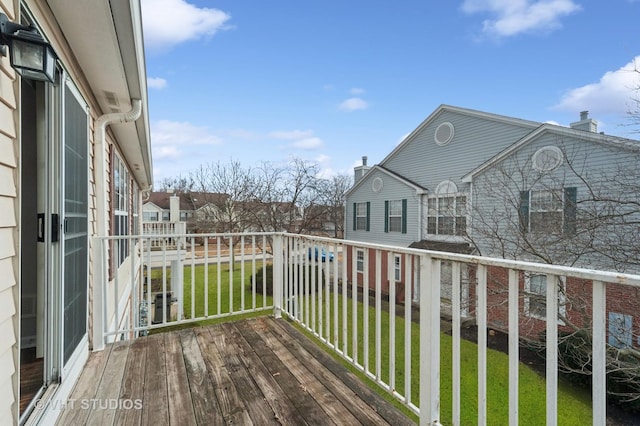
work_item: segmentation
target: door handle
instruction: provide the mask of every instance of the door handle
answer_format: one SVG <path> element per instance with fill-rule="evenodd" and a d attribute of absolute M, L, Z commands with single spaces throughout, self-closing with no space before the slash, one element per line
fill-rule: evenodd
<path fill-rule="evenodd" d="M 51 242 L 58 242 L 59 240 L 60 229 L 59 216 L 58 214 L 52 214 L 51 217 Z"/>
<path fill-rule="evenodd" d="M 37 216 L 37 242 L 45 242 L 45 214 L 43 213 L 38 213 Z"/>

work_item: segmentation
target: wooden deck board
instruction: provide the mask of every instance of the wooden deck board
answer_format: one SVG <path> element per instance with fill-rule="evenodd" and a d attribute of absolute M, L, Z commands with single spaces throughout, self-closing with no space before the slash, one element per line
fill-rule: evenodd
<path fill-rule="evenodd" d="M 236 344 L 240 345 L 243 353 L 243 361 L 249 368 L 256 384 L 262 392 L 267 402 L 273 411 L 275 419 L 282 425 L 290 425 L 295 426 L 308 424 L 299 412 L 287 394 L 286 390 L 282 388 L 278 379 L 281 374 L 271 374 L 267 365 L 273 362 L 273 354 L 260 351 L 260 355 L 255 350 L 260 348 L 254 348 L 254 342 L 251 337 L 243 333 L 242 338 L 235 340 Z"/>
<path fill-rule="evenodd" d="M 95 399 L 97 409 L 80 409 L 80 403 L 72 410 L 64 410 L 58 424 L 160 425 L 267 424 L 301 425 L 306 424 L 413 424 L 409 419 L 385 401 L 289 324 L 268 316 L 254 319 L 164 333 L 107 346 L 105 350 L 91 355 L 70 399 L 76 401 Z M 121 401 L 116 409 L 100 410 L 110 400 Z"/>
<path fill-rule="evenodd" d="M 71 397 L 69 401 L 73 401 L 62 411 L 56 423 L 58 425 L 65 425 L 86 424 L 91 411 L 81 409 L 79 402 L 85 400 L 89 400 L 95 397 L 97 391 L 107 363 L 112 346 L 110 345 L 102 351 L 91 354 L 84 368 L 81 376 L 75 386 Z"/>
<path fill-rule="evenodd" d="M 168 401 L 168 392 L 166 378 L 166 371 L 164 333 L 143 338 L 147 341 L 147 350 L 146 365 L 144 378 L 144 397 L 142 407 L 142 424 L 147 425 L 164 425 L 169 424 Z"/>
<path fill-rule="evenodd" d="M 193 425 L 197 424 L 193 405 L 191 401 L 191 394 L 181 343 L 180 336 L 175 333 L 167 333 L 165 337 L 165 355 L 167 378 L 167 384 L 169 408 L 168 410 L 171 424 Z"/>
<path fill-rule="evenodd" d="M 192 329 L 179 331 L 189 384 L 194 412 L 197 424 L 223 424 L 224 420 L 215 393 L 214 386 L 210 378 L 195 335 Z"/>
<path fill-rule="evenodd" d="M 128 357 L 119 398 L 122 401 L 130 401 L 117 412 L 114 424 L 141 424 L 141 411 L 130 404 L 140 404 L 144 396 L 144 381 L 146 369 L 147 345 L 146 338 L 137 339 L 131 344 Z"/>

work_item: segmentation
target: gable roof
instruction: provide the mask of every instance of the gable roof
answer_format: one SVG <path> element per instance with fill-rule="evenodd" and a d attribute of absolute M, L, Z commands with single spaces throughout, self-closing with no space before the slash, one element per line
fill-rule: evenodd
<path fill-rule="evenodd" d="M 391 159 L 408 144 L 430 124 L 436 120 L 439 115 L 446 111 L 472 117 L 480 118 L 484 120 L 494 121 L 517 126 L 530 128 L 532 130 L 540 126 L 543 123 L 532 121 L 475 110 L 442 104 L 434 111 L 416 128 L 379 163 L 383 165 Z"/>
<path fill-rule="evenodd" d="M 188 193 L 176 193 L 175 195 L 179 197 L 180 205 L 180 210 L 187 211 L 192 211 L 197 210 L 207 204 L 219 202 L 228 197 L 226 194 L 214 193 L 192 192 Z M 151 203 L 161 209 L 166 210 L 170 210 L 170 199 L 174 194 L 170 192 L 151 192 L 148 199 L 145 204 Z"/>
<path fill-rule="evenodd" d="M 345 197 L 347 197 L 359 187 L 363 184 L 363 182 L 369 178 L 374 171 L 379 171 L 404 184 L 416 190 L 416 194 L 423 194 L 427 192 L 427 188 L 424 187 L 394 172 L 380 165 L 375 165 L 365 173 L 365 175 L 345 193 Z"/>
<path fill-rule="evenodd" d="M 540 126 L 530 133 L 477 167 L 462 177 L 462 181 L 466 183 L 471 182 L 474 176 L 482 172 L 495 165 L 513 153 L 535 140 L 539 137 L 547 133 L 551 133 L 576 139 L 588 141 L 634 151 L 640 151 L 640 141 L 631 139 L 580 130 L 552 124 L 546 123 Z"/>

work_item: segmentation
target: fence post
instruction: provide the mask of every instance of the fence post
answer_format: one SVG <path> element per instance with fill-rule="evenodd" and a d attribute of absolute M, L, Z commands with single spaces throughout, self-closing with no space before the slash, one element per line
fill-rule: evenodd
<path fill-rule="evenodd" d="M 272 284 L 273 288 L 273 292 L 274 314 L 275 318 L 281 318 L 282 312 L 283 282 L 283 270 L 284 262 L 283 255 L 284 257 L 283 246 L 283 234 L 275 234 L 273 237 L 273 280 Z"/>
<path fill-rule="evenodd" d="M 420 260 L 420 345 L 420 374 L 419 389 L 420 411 L 420 426 L 439 425 L 440 407 L 439 391 L 440 385 L 440 261 L 434 260 L 428 255 L 421 255 Z"/>

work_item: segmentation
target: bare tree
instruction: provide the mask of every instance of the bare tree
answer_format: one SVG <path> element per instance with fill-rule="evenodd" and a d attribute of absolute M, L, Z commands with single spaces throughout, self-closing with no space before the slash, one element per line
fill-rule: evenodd
<path fill-rule="evenodd" d="M 251 227 L 251 222 L 247 204 L 255 199 L 256 185 L 252 169 L 243 167 L 239 161 L 232 160 L 228 163 L 215 162 L 203 165 L 195 172 L 191 174 L 194 184 L 194 189 L 201 194 L 202 213 L 198 219 L 201 229 L 212 232 L 234 233 L 247 231 Z"/>
<path fill-rule="evenodd" d="M 533 167 L 531 151 L 509 157 L 474 179 L 472 196 L 474 203 L 467 235 L 480 254 L 547 263 L 637 273 L 640 269 L 640 172 L 640 144 L 619 142 L 613 147 L 605 142 L 598 145 L 559 140 L 554 141 L 562 154 L 562 167 Z M 591 371 L 591 316 L 590 283 L 558 281 L 561 329 L 559 364 L 562 371 L 589 375 Z M 640 399 L 640 352 L 635 344 L 638 337 L 631 328 L 622 331 L 621 337 L 608 348 L 607 369 L 610 377 L 620 377 L 624 386 L 610 385 L 609 392 L 630 401 Z M 536 317 L 546 317 L 545 296 L 535 294 L 534 285 L 550 285 L 545 279 L 535 284 L 531 277 L 521 274 L 521 282 L 529 281 L 531 287 L 520 295 L 528 312 L 521 312 L 521 330 L 536 330 Z M 490 297 L 494 308 L 505 309 L 507 286 L 505 277 L 497 273 L 491 278 Z M 544 339 L 532 340 L 531 344 L 539 349 L 544 347 Z M 631 315 L 620 303 L 617 311 Z M 593 156 L 607 161 L 593 161 Z"/>
<path fill-rule="evenodd" d="M 253 219 L 256 226 L 262 231 L 272 231 L 303 232 L 309 229 L 305 212 L 309 206 L 316 204 L 319 196 L 317 191 L 318 181 L 317 175 L 318 171 L 318 165 L 298 158 L 293 158 L 287 165 L 281 166 L 268 162 L 263 162 L 256 172 L 257 189 L 255 199 L 256 207 L 253 211 Z"/>
<path fill-rule="evenodd" d="M 162 192 L 166 192 L 171 191 L 175 193 L 190 193 L 194 185 L 194 181 L 190 176 L 186 177 L 180 175 L 172 178 L 164 178 L 161 182 L 157 190 Z"/>
<path fill-rule="evenodd" d="M 341 238 L 344 234 L 344 209 L 345 195 L 347 191 L 352 185 L 352 179 L 351 175 L 342 174 L 333 176 L 327 179 L 321 179 L 317 186 L 319 193 L 319 204 L 323 207 L 318 213 L 319 217 L 315 218 L 330 223 L 334 231 L 333 238 Z"/>

